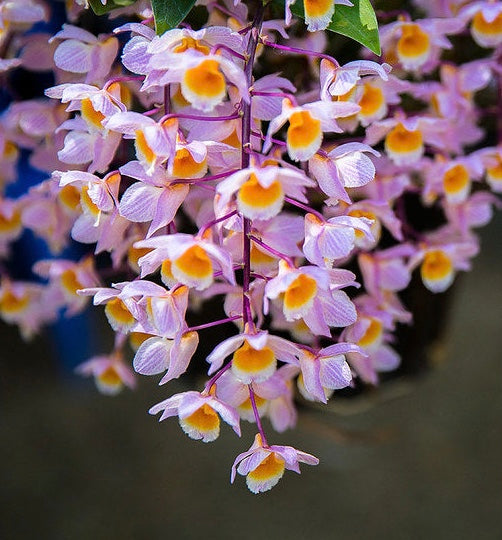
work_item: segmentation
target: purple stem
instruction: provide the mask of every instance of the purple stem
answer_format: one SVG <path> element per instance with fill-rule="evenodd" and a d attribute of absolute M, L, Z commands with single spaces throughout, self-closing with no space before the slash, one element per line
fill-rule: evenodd
<path fill-rule="evenodd" d="M 142 114 L 145 116 L 151 116 L 161 111 L 162 109 L 162 107 L 157 107 L 147 111 L 143 112 Z"/>
<path fill-rule="evenodd" d="M 324 216 L 319 212 L 311 207 L 300 202 L 287 196 L 286 196 L 284 200 L 290 204 L 291 204 L 301 209 L 305 210 L 305 211 L 314 215 L 324 222 L 325 220 Z"/>
<path fill-rule="evenodd" d="M 208 393 L 209 393 L 211 388 L 218 379 L 231 367 L 232 363 L 231 360 L 229 363 L 224 366 L 206 383 L 204 391 Z"/>
<path fill-rule="evenodd" d="M 251 30 L 252 26 L 253 25 L 248 25 L 238 31 L 238 34 L 242 35 L 246 34 Z"/>
<path fill-rule="evenodd" d="M 118 76 L 110 79 L 105 84 L 103 89 L 108 89 L 108 87 L 112 84 L 116 82 L 123 82 L 132 81 L 143 80 L 145 76 Z"/>
<path fill-rule="evenodd" d="M 202 238 L 205 232 L 210 228 L 218 223 L 224 221 L 237 214 L 237 210 L 233 210 L 233 211 L 219 218 L 212 220 L 204 225 L 199 231 L 198 236 Z"/>
<path fill-rule="evenodd" d="M 271 138 L 268 139 L 274 144 L 280 146 L 287 146 L 287 143 L 283 141 L 277 139 Z M 265 140 L 266 136 L 258 132 L 252 130 L 251 135 L 261 139 L 261 140 Z"/>
<path fill-rule="evenodd" d="M 241 169 L 232 169 L 232 170 L 216 174 L 217 175 L 212 175 L 201 178 L 191 179 L 178 179 L 173 182 L 173 184 L 184 183 L 193 183 L 206 182 L 223 178 L 227 177 L 239 171 Z"/>
<path fill-rule="evenodd" d="M 170 84 L 166 84 L 164 87 L 164 115 L 166 115 L 170 114 L 171 110 L 170 86 Z"/>
<path fill-rule="evenodd" d="M 291 258 L 280 252 L 271 247 L 256 237 L 250 234 L 249 237 L 252 241 L 259 245 L 271 253 L 278 258 L 285 260 L 289 265 L 293 267 L 295 266 Z"/>
<path fill-rule="evenodd" d="M 253 323 L 250 299 L 249 297 L 250 279 L 250 265 L 251 242 L 250 238 L 251 224 L 250 219 L 243 216 L 243 282 L 242 307 L 244 328 L 245 326 Z M 260 3 L 255 14 L 250 32 L 247 50 L 247 60 L 245 68 L 245 75 L 249 88 L 252 84 L 253 66 L 257 46 L 264 17 L 265 5 Z M 241 168 L 244 169 L 248 168 L 250 164 L 250 157 L 249 150 L 251 146 L 250 140 L 251 136 L 251 103 L 242 103 L 242 135 Z"/>
<path fill-rule="evenodd" d="M 232 55 L 244 61 L 247 59 L 244 56 L 237 52 L 232 49 L 226 45 L 222 44 L 215 44 L 217 45 L 213 46 L 210 52 L 211 54 L 215 54 L 220 50 L 224 50 L 228 52 Z"/>
<path fill-rule="evenodd" d="M 276 97 L 281 97 L 290 100 L 295 107 L 297 106 L 297 102 L 295 97 L 292 95 L 287 93 L 279 92 L 257 91 L 252 90 L 251 93 L 252 96 Z"/>
<path fill-rule="evenodd" d="M 256 422 L 258 430 L 261 436 L 264 448 L 269 446 L 265 435 L 258 409 L 256 403 L 255 394 L 250 383 L 248 386 L 250 398 L 251 403 Z"/>
<path fill-rule="evenodd" d="M 261 41 L 265 46 L 291 53 L 300 54 L 308 56 L 318 57 L 327 60 L 337 66 L 340 64 L 332 57 L 326 54 L 320 52 L 298 48 L 288 46 L 280 45 L 272 42 L 268 42 L 265 38 Z"/>
<path fill-rule="evenodd" d="M 197 331 L 227 323 L 241 318 L 241 315 L 235 315 L 237 316 L 230 317 L 223 319 L 191 327 L 188 328 L 187 332 L 193 331 Z"/>
<path fill-rule="evenodd" d="M 225 121 L 239 119 L 241 114 L 236 114 L 224 116 L 215 116 L 217 117 L 209 116 L 193 115 L 189 114 L 179 113 L 172 113 L 165 115 L 161 118 L 159 122 L 162 122 L 171 118 L 175 118 L 195 120 L 200 121 Z"/>

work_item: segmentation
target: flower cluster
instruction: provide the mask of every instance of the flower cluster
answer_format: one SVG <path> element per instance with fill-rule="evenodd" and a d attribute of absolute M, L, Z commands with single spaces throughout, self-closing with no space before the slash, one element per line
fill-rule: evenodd
<path fill-rule="evenodd" d="M 2 113 L 0 129 L 0 255 L 5 262 L 25 228 L 46 241 L 54 257 L 36 262 L 33 270 L 43 281 L 19 282 L 5 264 L 1 267 L 0 316 L 29 338 L 57 318 L 63 308 L 68 317 L 85 309 L 91 296 L 95 305 L 102 305 L 116 340 L 112 351 L 92 358 L 77 369 L 81 374 L 93 376 L 100 391 L 110 394 L 135 385 L 135 373 L 157 377 L 161 386 L 183 375 L 191 363 L 207 361 L 208 378 L 199 389 L 176 394 L 149 409 L 163 420 L 175 415 L 187 436 L 209 443 L 219 436 L 221 419 L 240 437 L 240 420 L 256 423 L 257 435 L 250 449 L 236 457 L 230 480 L 240 473 L 253 493 L 271 490 L 287 469 L 300 472 L 299 463 L 318 464 L 318 458 L 289 446 L 269 445 L 262 419 L 266 418 L 278 433 L 296 425 L 295 390 L 306 400 L 326 403 L 337 389 L 379 383 L 380 373 L 395 370 L 402 360 L 393 345 L 397 324 L 411 324 L 412 315 L 399 299 L 416 269 L 428 290 L 438 294 L 450 287 L 457 272 L 468 270 L 479 248 L 475 229 L 488 223 L 502 187 L 502 148 L 501 109 L 502 3 L 490 1 L 419 2 L 424 19 L 403 12 L 382 14 L 380 32 L 383 60 L 366 53 L 344 65 L 329 54 L 327 29 L 338 9 L 356 9 L 350 1 L 304 2 L 304 22 L 294 16 L 297 6 L 286 0 L 283 19 L 271 19 L 268 4 L 225 0 L 207 4 L 207 22 L 194 21 L 156 35 L 152 7 L 143 0 L 117 10 L 122 17 L 111 31 L 97 36 L 77 24 L 87 2 L 66 2 L 68 23 L 52 37 L 43 32 L 24 33 L 34 23 L 50 20 L 49 7 L 41 0 L 0 0 L 0 69 L 7 76 L 15 69 L 52 73 L 55 82 L 42 97 L 11 102 Z M 9 188 L 17 180 L 18 162 L 28 156 L 31 166 L 45 173 L 45 179 L 18 197 L 9 196 Z M 186 318 L 206 301 L 218 297 L 225 316 L 191 327 Z M 199 335 L 223 325 L 234 329 L 205 359 L 199 353 Z M 409 201 L 435 211 L 437 222 L 415 223 L 408 214 Z M 78 261 L 63 258 L 70 239 L 90 246 L 88 255 Z M 477 43 L 471 58 L 458 60 L 454 45 L 460 36 Z M 107 254 L 110 268 L 95 267 L 98 254 Z"/>

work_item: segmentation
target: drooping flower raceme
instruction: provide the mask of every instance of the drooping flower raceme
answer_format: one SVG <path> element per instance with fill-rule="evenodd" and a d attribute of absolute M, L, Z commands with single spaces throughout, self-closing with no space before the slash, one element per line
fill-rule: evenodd
<path fill-rule="evenodd" d="M 121 27 L 110 19 L 99 36 L 76 23 L 87 2 L 67 3 L 69 22 L 48 41 L 44 34 L 21 35 L 26 29 L 51 17 L 46 3 L 36 0 L 0 1 L 0 70 L 7 78 L 18 66 L 37 72 L 53 70 L 54 84 L 39 98 L 12 101 L 0 114 L 0 316 L 30 338 L 62 312 L 69 317 L 85 309 L 90 299 L 103 309 L 115 337 L 112 351 L 94 355 L 76 369 L 81 375 L 93 377 L 100 392 L 111 395 L 135 385 L 135 374 L 156 377 L 161 386 L 198 367 L 208 375 L 198 390 L 187 389 L 152 406 L 149 413 L 178 418 L 181 428 L 191 438 L 211 443 L 219 436 L 221 419 L 241 436 L 240 420 L 255 424 L 257 434 L 251 448 L 235 458 L 230 480 L 241 474 L 254 494 L 272 489 L 288 469 L 300 473 L 299 463 L 318 464 L 318 458 L 292 447 L 268 444 L 264 417 L 281 434 L 297 422 L 295 398 L 327 404 L 340 389 L 377 385 L 381 376 L 405 363 L 396 334 L 400 324 L 411 324 L 412 316 L 398 295 L 410 285 L 414 272 L 432 294 L 448 290 L 458 271 L 467 271 L 479 247 L 475 229 L 489 222 L 502 190 L 502 135 L 486 128 L 501 110 L 500 45 L 502 41 L 502 9 L 496 1 L 422 2 L 420 20 L 413 13 L 387 14 L 379 35 L 384 61 L 366 52 L 343 64 L 328 54 L 325 28 L 351 34 L 356 4 L 347 0 L 284 1 L 284 18 L 270 19 L 278 6 L 221 0 L 210 7 L 206 24 L 195 18 L 158 36 L 151 6 L 141 1 L 121 9 Z M 45 284 L 20 280 L 6 261 L 26 229 L 44 240 L 55 257 L 37 261 L 32 270 Z M 46 176 L 17 197 L 17 169 L 27 159 Z M 377 31 L 362 25 L 353 36 L 377 51 Z M 64 250 L 72 239 L 86 245 L 87 253 L 78 260 L 70 260 Z M 204 333 L 213 329 L 218 342 L 203 358 Z M 479 45 L 455 51 L 458 35 Z M 304 35 L 293 22 L 302 9 L 307 31 Z M 410 209 L 416 207 L 428 213 L 421 223 Z M 204 309 L 208 300 L 221 307 L 221 314 Z M 478 107 L 480 92 L 489 105 Z"/>

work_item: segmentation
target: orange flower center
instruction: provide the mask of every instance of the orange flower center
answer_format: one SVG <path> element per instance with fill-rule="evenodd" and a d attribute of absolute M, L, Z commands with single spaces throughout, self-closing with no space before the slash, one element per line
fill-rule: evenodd
<path fill-rule="evenodd" d="M 279 456 L 274 452 L 271 452 L 260 464 L 257 468 L 250 472 L 248 475 L 254 482 L 259 482 L 280 476 L 283 474 L 285 467 L 285 462 L 283 458 Z"/>
<path fill-rule="evenodd" d="M 287 137 L 288 145 L 295 148 L 305 148 L 312 144 L 319 136 L 321 132 L 321 124 L 320 120 L 313 118 L 309 111 L 296 111 L 289 117 L 289 127 L 287 131 Z"/>
<path fill-rule="evenodd" d="M 253 348 L 246 339 L 243 345 L 234 353 L 232 363 L 234 367 L 240 371 L 251 373 L 258 373 L 267 370 L 275 361 L 275 353 L 268 347 L 259 350 Z"/>
<path fill-rule="evenodd" d="M 212 275 L 213 271 L 212 263 L 204 249 L 197 245 L 193 245 L 184 252 L 175 262 L 176 266 L 185 274 L 191 277 L 202 278 Z"/>
<path fill-rule="evenodd" d="M 287 310 L 295 310 L 300 308 L 312 300 L 317 292 L 317 284 L 314 278 L 301 273 L 289 286 L 285 292 L 284 297 L 284 305 Z"/>
<path fill-rule="evenodd" d="M 426 253 L 421 268 L 421 273 L 424 279 L 435 280 L 443 279 L 451 273 L 453 269 L 453 265 L 451 259 L 441 250 L 433 250 Z"/>

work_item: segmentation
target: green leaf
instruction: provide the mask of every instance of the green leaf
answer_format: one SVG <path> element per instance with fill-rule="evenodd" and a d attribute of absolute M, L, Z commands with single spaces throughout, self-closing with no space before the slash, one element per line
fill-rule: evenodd
<path fill-rule="evenodd" d="M 338 5 L 335 6 L 335 13 L 333 18 L 327 29 L 338 33 L 353 39 L 365 46 L 377 55 L 381 54 L 378 30 L 378 26 L 374 10 L 369 0 L 351 0 L 354 5 L 353 7 Z M 291 6 L 292 13 L 304 19 L 303 0 L 296 0 L 295 4 Z"/>
<path fill-rule="evenodd" d="M 176 27 L 182 22 L 195 4 L 196 0 L 152 0 L 152 6 L 154 14 L 156 32 L 159 36 L 166 31 Z"/>
<path fill-rule="evenodd" d="M 137 0 L 108 0 L 106 5 L 102 5 L 101 0 L 89 0 L 89 4 L 96 15 L 102 15 L 119 8 L 133 4 Z"/>

